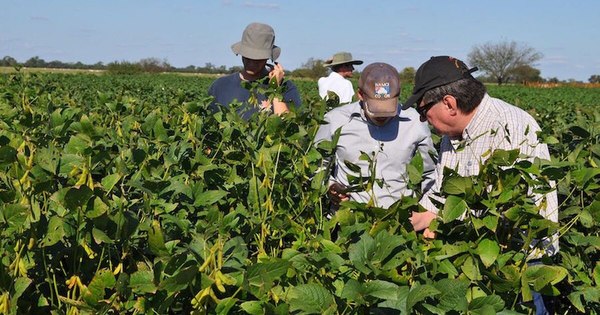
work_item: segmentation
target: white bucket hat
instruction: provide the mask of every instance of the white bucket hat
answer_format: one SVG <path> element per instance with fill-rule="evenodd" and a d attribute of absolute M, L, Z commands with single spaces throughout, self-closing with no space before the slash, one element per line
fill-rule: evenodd
<path fill-rule="evenodd" d="M 339 52 L 335 54 L 334 53 L 333 57 L 325 61 L 324 64 L 325 67 L 331 67 L 336 65 L 345 64 L 359 65 L 363 63 L 363 61 L 361 60 L 357 60 L 353 59 L 352 54 L 348 52 Z"/>
<path fill-rule="evenodd" d="M 279 56 L 281 51 L 280 47 L 274 45 L 275 35 L 273 28 L 267 24 L 257 23 L 251 23 L 244 30 L 241 41 L 236 43 L 231 46 L 232 51 L 237 55 L 241 55 L 246 58 L 258 60 L 263 59 L 272 59 L 274 62 Z"/>

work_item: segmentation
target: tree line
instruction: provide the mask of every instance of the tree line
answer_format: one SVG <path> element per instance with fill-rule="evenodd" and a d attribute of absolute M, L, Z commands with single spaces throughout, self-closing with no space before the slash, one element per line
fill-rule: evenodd
<path fill-rule="evenodd" d="M 471 66 L 477 66 L 484 74 L 477 78 L 484 82 L 501 84 L 510 83 L 560 83 L 564 82 L 555 77 L 551 78 L 542 78 L 540 69 L 535 68 L 537 62 L 543 58 L 543 54 L 525 44 L 520 44 L 514 41 L 502 41 L 500 42 L 491 42 L 474 46 L 468 55 L 468 61 Z M 84 64 L 80 62 L 70 63 L 55 61 L 47 62 L 36 55 L 21 64 L 11 56 L 5 56 L 0 62 L 0 66 L 11 67 L 105 70 L 112 73 L 123 74 L 172 72 L 218 74 L 227 74 L 242 71 L 242 66 L 227 67 L 223 65 L 217 66 L 209 62 L 202 67 L 191 65 L 181 68 L 173 67 L 167 60 L 156 58 L 145 58 L 137 62 L 121 61 L 116 61 L 105 64 L 98 62 L 94 64 Z M 324 60 L 311 57 L 297 69 L 288 72 L 294 77 L 315 79 L 327 75 L 329 70 L 324 64 Z M 406 67 L 400 71 L 401 81 L 412 84 L 416 70 L 412 67 Z M 600 75 L 594 74 L 587 80 L 591 83 L 600 83 Z M 577 82 L 571 79 L 565 82 Z"/>

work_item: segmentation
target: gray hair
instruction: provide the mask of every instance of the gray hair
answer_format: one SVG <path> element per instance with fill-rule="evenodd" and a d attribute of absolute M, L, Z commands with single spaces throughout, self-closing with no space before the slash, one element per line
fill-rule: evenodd
<path fill-rule="evenodd" d="M 453 96 L 457 101 L 457 107 L 464 113 L 470 113 L 479 105 L 486 92 L 486 86 L 475 78 L 464 78 L 445 85 L 433 88 L 424 93 L 423 98 L 424 103 L 428 103 L 433 101 L 437 102 L 442 100 L 444 96 L 449 95 Z"/>

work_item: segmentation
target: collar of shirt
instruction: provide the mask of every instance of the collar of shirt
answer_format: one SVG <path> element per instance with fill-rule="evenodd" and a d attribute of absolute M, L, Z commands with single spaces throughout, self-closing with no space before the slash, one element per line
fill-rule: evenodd
<path fill-rule="evenodd" d="M 344 79 L 345 81 L 345 78 L 338 73 L 333 71 L 332 70 L 329 76 L 329 77 L 337 79 Z"/>
<path fill-rule="evenodd" d="M 490 131 L 485 129 L 488 124 L 482 123 L 487 119 L 491 118 L 489 113 L 490 105 L 489 106 L 490 98 L 486 92 L 480 104 L 476 108 L 476 113 L 468 124 L 463 131 L 460 139 L 451 139 L 451 143 L 455 150 L 466 143 L 474 140 L 483 135 L 485 133 Z"/>

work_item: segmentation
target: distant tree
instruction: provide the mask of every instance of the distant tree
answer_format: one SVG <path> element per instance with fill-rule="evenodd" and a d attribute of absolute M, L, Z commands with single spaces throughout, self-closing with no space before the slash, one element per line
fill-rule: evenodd
<path fill-rule="evenodd" d="M 301 65 L 301 67 L 291 72 L 292 75 L 298 77 L 313 78 L 315 79 L 321 77 L 326 76 L 328 72 L 328 68 L 323 65 L 323 60 L 319 59 L 315 59 L 311 57 L 306 62 Z"/>
<path fill-rule="evenodd" d="M 593 75 L 588 79 L 589 83 L 600 83 L 600 75 Z"/>
<path fill-rule="evenodd" d="M 108 72 L 114 74 L 134 74 L 143 72 L 143 70 L 140 64 L 138 63 L 133 63 L 126 61 L 124 61 L 120 62 L 116 61 L 108 64 L 107 67 Z"/>
<path fill-rule="evenodd" d="M 184 72 L 188 72 L 191 73 L 196 72 L 196 67 L 194 65 L 190 65 L 184 68 L 180 69 L 180 71 Z"/>
<path fill-rule="evenodd" d="M 560 83 L 560 80 L 556 77 L 551 77 L 553 78 L 548 78 L 547 81 L 549 83 Z"/>
<path fill-rule="evenodd" d="M 399 74 L 401 83 L 407 83 L 411 84 L 414 83 L 414 79 L 416 72 L 415 68 L 411 67 L 405 67 Z"/>
<path fill-rule="evenodd" d="M 543 81 L 540 75 L 540 70 L 539 70 L 528 65 L 520 65 L 522 66 L 515 67 L 512 72 L 512 77 L 515 82 L 524 84 L 530 82 L 539 82 Z"/>
<path fill-rule="evenodd" d="M 18 64 L 17 60 L 12 57 L 8 56 L 6 56 L 1 60 L 0 61 L 0 66 L 11 67 L 18 65 Z"/>
<path fill-rule="evenodd" d="M 485 72 L 490 76 L 494 78 L 499 85 L 507 82 L 514 73 L 514 70 L 518 67 L 526 65 L 531 67 L 544 56 L 540 53 L 538 53 L 535 49 L 523 44 L 523 45 L 518 44 L 514 41 L 503 41 L 496 43 L 489 42 L 482 45 L 473 47 L 468 56 L 469 63 L 474 66 Z"/>
<path fill-rule="evenodd" d="M 105 67 L 103 63 L 104 62 L 97 62 L 96 64 L 92 65 L 92 69 L 101 70 L 101 69 L 105 69 Z"/>
<path fill-rule="evenodd" d="M 243 71 L 243 67 L 241 66 L 234 66 L 230 67 L 227 71 L 227 73 L 236 73 L 241 72 Z"/>
<path fill-rule="evenodd" d="M 62 62 L 57 60 L 52 60 L 54 61 L 47 62 L 45 65 L 45 67 L 50 68 L 60 69 L 63 68 L 70 68 L 69 65 L 66 64 Z"/>
<path fill-rule="evenodd" d="M 170 64 L 165 60 L 167 59 L 161 60 L 155 57 L 142 59 L 138 62 L 140 66 L 144 72 L 165 72 L 170 70 L 171 68 Z"/>
<path fill-rule="evenodd" d="M 26 67 L 44 67 L 46 66 L 46 62 L 42 59 L 37 56 L 36 56 L 27 60 L 23 65 Z"/>

